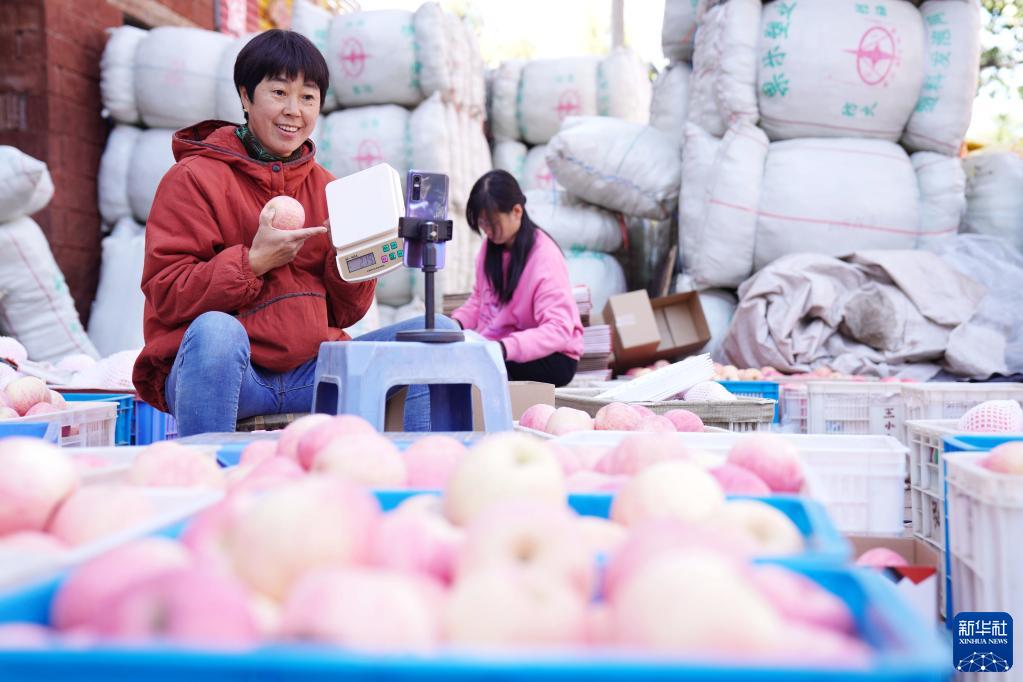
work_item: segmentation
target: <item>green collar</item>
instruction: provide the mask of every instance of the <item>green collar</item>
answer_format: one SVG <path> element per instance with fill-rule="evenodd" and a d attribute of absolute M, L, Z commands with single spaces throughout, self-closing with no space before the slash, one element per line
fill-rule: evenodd
<path fill-rule="evenodd" d="M 286 158 L 279 157 L 273 154 L 265 148 L 251 131 L 248 126 L 243 124 L 237 127 L 235 133 L 246 149 L 250 157 L 256 160 L 264 162 L 282 161 L 287 162 L 296 160 L 302 156 L 303 151 L 302 147 Z"/>

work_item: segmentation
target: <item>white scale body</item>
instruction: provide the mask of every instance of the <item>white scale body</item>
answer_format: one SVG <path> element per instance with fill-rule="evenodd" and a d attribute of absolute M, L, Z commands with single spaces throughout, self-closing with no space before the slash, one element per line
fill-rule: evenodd
<path fill-rule="evenodd" d="M 398 236 L 398 222 L 406 214 L 400 177 L 396 170 L 384 162 L 370 168 L 332 181 L 325 187 L 332 242 L 338 253 L 336 260 L 339 273 L 345 281 L 358 282 L 379 277 L 404 265 L 404 240 Z"/>

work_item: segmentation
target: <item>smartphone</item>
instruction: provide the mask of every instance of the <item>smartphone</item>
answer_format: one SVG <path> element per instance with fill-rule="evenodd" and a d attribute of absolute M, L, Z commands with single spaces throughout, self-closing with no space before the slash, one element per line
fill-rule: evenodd
<path fill-rule="evenodd" d="M 409 217 L 437 220 L 446 220 L 448 207 L 448 176 L 441 173 L 409 170 L 406 180 L 405 215 Z M 414 268 L 422 268 L 423 243 L 405 240 L 404 266 Z M 437 269 L 444 268 L 445 243 L 441 242 L 436 245 L 437 259 Z"/>

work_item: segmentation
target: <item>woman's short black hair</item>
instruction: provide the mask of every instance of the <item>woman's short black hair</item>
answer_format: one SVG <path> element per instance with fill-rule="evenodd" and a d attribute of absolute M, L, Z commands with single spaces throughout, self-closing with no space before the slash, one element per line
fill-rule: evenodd
<path fill-rule="evenodd" d="M 237 91 L 243 88 L 251 101 L 257 85 L 266 78 L 285 76 L 289 81 L 301 75 L 306 80 L 314 83 L 319 87 L 321 107 L 329 84 L 329 70 L 324 57 L 311 41 L 297 32 L 273 29 L 260 33 L 247 43 L 238 54 L 234 68 L 234 81 Z"/>

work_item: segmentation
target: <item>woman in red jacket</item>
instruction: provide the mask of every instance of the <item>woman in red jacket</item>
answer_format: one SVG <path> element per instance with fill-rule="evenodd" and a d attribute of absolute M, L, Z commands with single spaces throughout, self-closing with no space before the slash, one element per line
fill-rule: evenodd
<path fill-rule="evenodd" d="M 325 185 L 335 178 L 314 160 L 315 148 L 308 139 L 316 124 L 328 80 L 327 62 L 311 42 L 295 32 L 272 30 L 258 35 L 239 52 L 233 76 L 245 111 L 245 126 L 210 120 L 176 132 L 172 145 L 177 163 L 166 173 L 158 188 L 146 227 L 146 252 L 141 286 L 146 298 L 144 318 L 145 346 L 134 369 L 134 383 L 143 400 L 177 417 L 179 435 L 235 430 L 236 420 L 256 415 L 310 411 L 319 344 L 349 338 L 343 329 L 357 323 L 368 310 L 375 292 L 375 282 L 347 283 L 339 276 L 326 224 Z M 263 209 L 268 200 L 279 195 L 293 196 L 305 207 L 307 228 L 287 231 L 271 227 L 273 211 Z M 406 430 L 429 430 L 428 392 L 425 387 L 411 387 L 405 407 Z M 424 326 L 421 318 L 366 334 L 359 340 L 392 340 L 397 330 Z M 437 327 L 458 328 L 450 319 L 438 316 Z"/>

